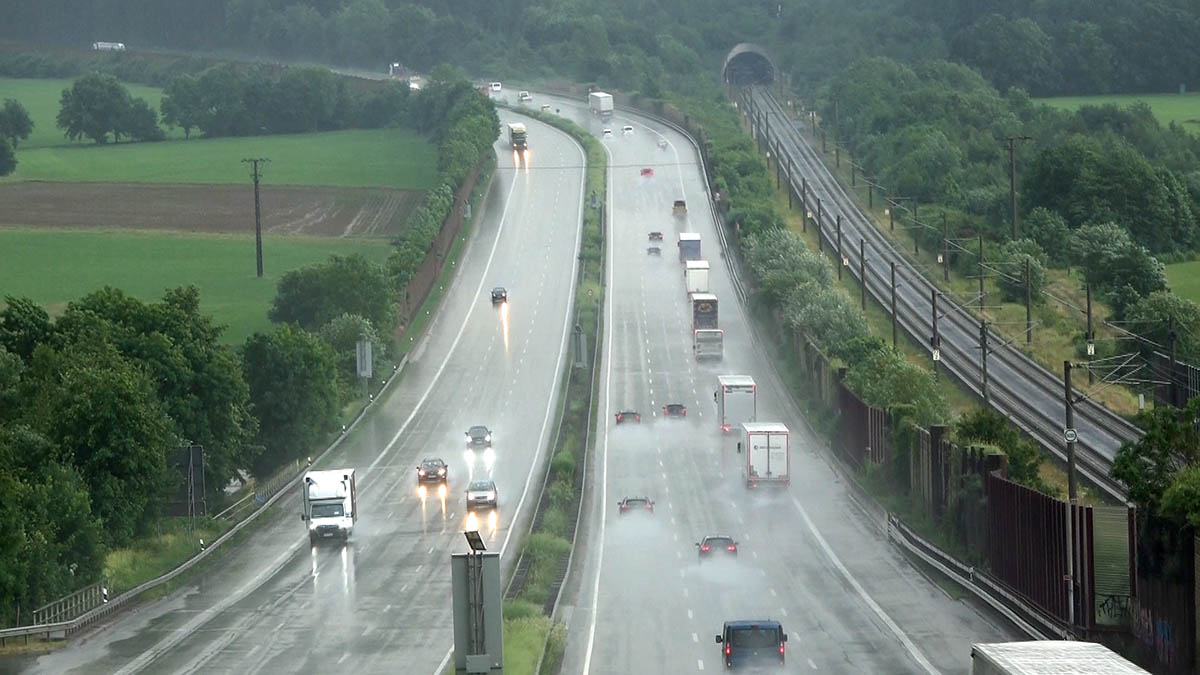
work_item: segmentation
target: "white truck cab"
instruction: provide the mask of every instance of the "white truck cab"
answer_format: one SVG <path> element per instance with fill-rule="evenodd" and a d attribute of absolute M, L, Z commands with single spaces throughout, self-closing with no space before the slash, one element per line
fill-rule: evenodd
<path fill-rule="evenodd" d="M 331 470 L 306 472 L 301 483 L 303 506 L 301 521 L 307 521 L 310 541 L 313 545 L 322 539 L 333 538 L 348 541 L 358 516 L 355 470 L 351 468 Z"/>

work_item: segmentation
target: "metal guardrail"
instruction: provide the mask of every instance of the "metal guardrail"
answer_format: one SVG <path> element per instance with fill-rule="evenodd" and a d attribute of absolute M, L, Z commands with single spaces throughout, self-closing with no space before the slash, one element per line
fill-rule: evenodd
<path fill-rule="evenodd" d="M 962 563 L 917 534 L 894 514 L 887 513 L 887 537 L 906 551 L 953 580 L 1013 623 L 1031 637 L 1039 640 L 1054 639 L 1066 640 L 1074 638 L 1069 627 L 1023 599 L 1001 582 L 994 579 L 984 571 Z"/>
<path fill-rule="evenodd" d="M 144 593 L 169 582 L 197 565 L 264 513 L 288 492 L 286 488 L 299 481 L 307 465 L 287 477 L 279 476 L 271 481 L 274 492 L 268 497 L 253 500 L 260 505 L 256 510 L 197 554 L 165 574 L 144 583 L 70 620 L 51 624 L 38 624 L 0 630 L 0 645 L 13 638 L 24 637 L 27 643 L 29 636 L 43 636 L 47 640 L 65 638 L 114 613 L 126 605 L 138 600 Z M 357 416 L 329 446 L 313 459 L 314 464 L 322 459 L 342 443 L 391 384 L 403 371 L 408 359 L 407 354 L 376 394 L 364 406 Z M 254 496 L 259 497 L 265 493 L 259 492 Z"/>

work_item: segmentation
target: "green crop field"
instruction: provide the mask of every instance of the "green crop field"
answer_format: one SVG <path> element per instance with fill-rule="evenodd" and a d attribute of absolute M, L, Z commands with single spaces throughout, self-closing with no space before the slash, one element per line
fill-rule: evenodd
<path fill-rule="evenodd" d="M 1144 102 L 1149 105 L 1161 124 L 1166 125 L 1173 121 L 1194 132 L 1200 132 L 1200 94 L 1163 94 L 1109 95 L 1074 97 L 1059 97 L 1036 99 L 1039 101 L 1060 109 L 1075 110 L 1085 105 L 1102 105 L 1111 103 L 1124 107 L 1136 102 Z"/>
<path fill-rule="evenodd" d="M 431 188 L 436 178 L 437 148 L 415 132 L 407 129 L 351 130 L 323 133 L 206 139 L 197 136 L 185 142 L 182 130 L 168 130 L 169 141 L 156 143 L 126 143 L 97 146 L 90 141 L 69 142 L 55 124 L 62 89 L 70 87 L 72 80 L 0 78 L 0 98 L 15 98 L 27 108 L 35 126 L 30 138 L 18 145 L 18 169 L 3 181 L 207 183 L 245 183 L 248 173 L 239 160 L 248 157 L 268 157 L 273 161 L 264 169 L 264 184 L 364 187 L 383 187 L 420 190 Z M 156 111 L 163 95 L 160 89 L 126 84 L 134 96 L 145 98 Z"/>
<path fill-rule="evenodd" d="M 0 228 L 0 251 L 4 251 L 4 264 L 0 266 L 0 294 L 27 297 L 45 306 L 53 315 L 63 310 L 66 303 L 109 284 L 148 302 L 161 298 L 165 288 L 191 284 L 200 288 L 201 310 L 229 328 L 223 336 L 226 343 L 240 343 L 251 333 L 270 328 L 266 313 L 276 293 L 276 284 L 286 271 L 326 259 L 331 254 L 361 253 L 370 259 L 382 263 L 393 248 L 382 240 L 295 236 L 269 237 L 264 240 L 264 279 L 256 279 L 254 240 L 252 236 L 202 235 L 155 231 Z"/>
<path fill-rule="evenodd" d="M 400 128 L 232 138 L 179 140 L 155 143 L 127 143 L 98 146 L 89 143 L 70 147 L 47 147 L 17 151 L 18 169 L 2 181 L 19 181 L 206 184 L 247 183 L 250 168 L 239 161 L 246 157 L 266 157 L 272 161 L 262 167 L 264 184 L 360 187 L 381 187 L 422 190 L 432 187 L 436 177 L 436 148 L 414 132 Z"/>
<path fill-rule="evenodd" d="M 1200 303 L 1200 261 L 1189 261 L 1167 265 L 1165 271 L 1172 291 L 1183 297 Z"/>

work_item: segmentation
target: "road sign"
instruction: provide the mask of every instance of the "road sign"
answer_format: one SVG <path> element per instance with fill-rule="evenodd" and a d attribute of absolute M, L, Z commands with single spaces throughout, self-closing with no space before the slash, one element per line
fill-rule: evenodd
<path fill-rule="evenodd" d="M 940 353 L 940 349 L 936 348 L 933 351 L 933 361 L 935 362 L 939 362 L 941 354 Z"/>
<path fill-rule="evenodd" d="M 1078 439 L 1078 434 L 1076 429 L 1072 428 L 1068 428 L 1064 430 L 1064 437 L 1067 443 L 1075 443 Z"/>

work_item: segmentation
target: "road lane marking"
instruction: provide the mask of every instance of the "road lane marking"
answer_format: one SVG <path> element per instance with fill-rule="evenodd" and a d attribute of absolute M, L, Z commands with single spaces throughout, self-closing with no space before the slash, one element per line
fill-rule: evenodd
<path fill-rule="evenodd" d="M 811 669 L 815 670 L 819 669 L 818 668 L 814 661 L 810 658 L 807 661 Z"/>
<path fill-rule="evenodd" d="M 692 638 L 694 643 L 698 643 L 699 642 L 697 633 L 693 632 L 692 634 Z"/>
<path fill-rule="evenodd" d="M 826 556 L 867 605 L 888 627 L 891 631 L 901 642 L 914 660 L 930 675 L 937 675 L 938 671 L 929 660 L 887 613 L 877 604 L 845 566 L 820 533 L 799 501 L 793 495 L 792 500 L 806 525 Z"/>
<path fill-rule="evenodd" d="M 698 659 L 697 661 L 698 669 L 699 670 L 703 671 L 704 669 L 704 663 L 702 659 Z"/>
<path fill-rule="evenodd" d="M 342 656 L 338 659 L 337 664 L 339 665 L 343 663 L 349 656 L 349 652 L 344 652 Z"/>
<path fill-rule="evenodd" d="M 786 608 L 780 608 L 781 615 L 785 617 L 787 616 L 787 613 Z"/>
<path fill-rule="evenodd" d="M 694 618 L 693 614 L 693 610 L 689 609 L 687 611 L 688 619 L 692 619 Z"/>

